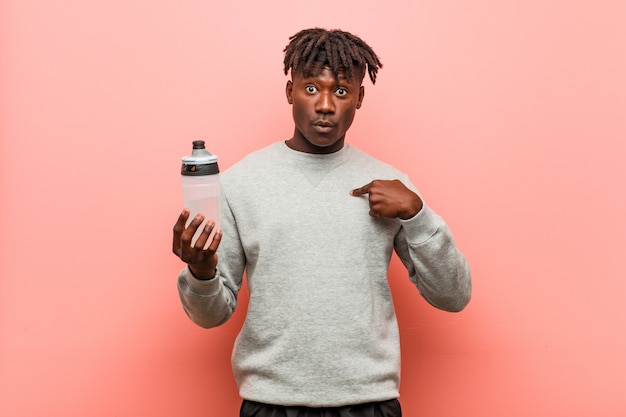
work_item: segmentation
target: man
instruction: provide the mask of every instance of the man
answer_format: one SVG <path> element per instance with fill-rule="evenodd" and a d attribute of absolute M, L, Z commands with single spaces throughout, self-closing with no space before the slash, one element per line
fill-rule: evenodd
<path fill-rule="evenodd" d="M 196 324 L 209 328 L 225 323 L 235 309 L 244 269 L 248 280 L 249 302 L 247 317 L 233 348 L 233 369 L 243 400 L 240 416 L 401 416 L 398 393 L 400 358 L 398 329 L 387 276 L 391 254 L 395 250 L 423 297 L 435 307 L 449 311 L 461 311 L 470 300 L 471 280 L 467 261 L 457 249 L 446 223 L 425 205 L 406 175 L 345 143 L 345 136 L 364 98 L 363 79 L 367 71 L 373 84 L 381 64 L 373 50 L 357 36 L 339 30 L 309 29 L 292 36 L 285 50 L 285 74 L 292 73 L 286 87 L 287 100 L 292 107 L 295 130 L 291 138 L 254 152 L 222 174 L 222 226 L 206 249 L 202 249 L 216 224 L 210 220 L 194 247 L 190 241 L 204 217 L 198 214 L 185 229 L 189 211 L 184 209 L 174 227 L 173 252 L 189 265 L 179 274 L 178 287 L 184 310 Z"/>

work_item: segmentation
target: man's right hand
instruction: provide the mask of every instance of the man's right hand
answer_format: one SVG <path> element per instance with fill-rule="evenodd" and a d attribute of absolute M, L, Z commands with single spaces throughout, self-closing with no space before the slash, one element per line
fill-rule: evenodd
<path fill-rule="evenodd" d="M 216 252 L 222 237 L 222 229 L 217 229 L 212 240 L 206 249 L 204 248 L 215 226 L 215 222 L 209 219 L 194 245 L 191 244 L 192 238 L 203 221 L 205 217 L 201 214 L 196 215 L 187 227 L 184 227 L 190 214 L 188 209 L 184 209 L 173 228 L 173 243 L 172 250 L 183 262 L 187 263 L 193 275 L 198 279 L 210 279 L 214 277 L 218 260 Z"/>

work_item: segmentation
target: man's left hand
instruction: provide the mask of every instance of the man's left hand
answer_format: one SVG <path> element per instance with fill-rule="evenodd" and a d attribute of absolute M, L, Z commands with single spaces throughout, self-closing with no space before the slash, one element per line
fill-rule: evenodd
<path fill-rule="evenodd" d="M 349 193 L 353 196 L 368 196 L 370 209 L 370 216 L 376 217 L 399 218 L 405 220 L 413 217 L 422 209 L 423 203 L 420 197 L 414 192 L 408 188 L 399 180 L 373 180 L 373 181 L 359 188 L 355 189 Z"/>

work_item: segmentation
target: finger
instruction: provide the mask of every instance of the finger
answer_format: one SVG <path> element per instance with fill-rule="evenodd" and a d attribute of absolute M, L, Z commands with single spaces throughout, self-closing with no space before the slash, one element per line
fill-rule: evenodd
<path fill-rule="evenodd" d="M 202 231 L 195 242 L 194 249 L 202 251 L 209 237 L 215 226 L 214 222 L 209 220 L 205 225 Z"/>
<path fill-rule="evenodd" d="M 216 231 L 212 241 L 207 249 L 208 251 L 213 252 L 213 253 L 217 251 L 217 247 L 218 248 L 222 238 L 223 233 L 221 229 L 218 228 Z"/>
<path fill-rule="evenodd" d="M 361 196 L 369 193 L 372 185 L 372 182 L 369 183 L 359 188 L 354 189 L 349 193 L 353 196 Z"/>
<path fill-rule="evenodd" d="M 204 216 L 201 214 L 197 214 L 191 221 L 188 226 L 184 230 L 180 239 L 183 249 L 189 248 L 191 245 L 191 241 L 197 230 L 204 220 Z"/>
<path fill-rule="evenodd" d="M 185 228 L 185 224 L 187 220 L 189 215 L 189 209 L 184 209 L 181 213 L 173 229 L 173 240 L 172 249 L 175 254 L 180 255 L 180 249 L 181 237 L 183 232 Z"/>

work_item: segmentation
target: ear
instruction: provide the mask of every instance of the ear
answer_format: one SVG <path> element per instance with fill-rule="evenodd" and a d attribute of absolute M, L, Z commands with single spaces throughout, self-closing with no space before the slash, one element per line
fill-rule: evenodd
<path fill-rule="evenodd" d="M 359 95 L 356 107 L 356 109 L 360 109 L 361 108 L 365 93 L 364 86 L 360 86 L 359 91 Z"/>
<path fill-rule="evenodd" d="M 293 82 L 290 80 L 288 80 L 286 86 L 286 94 L 287 100 L 289 104 L 293 104 L 293 95 L 292 97 L 293 89 Z"/>

